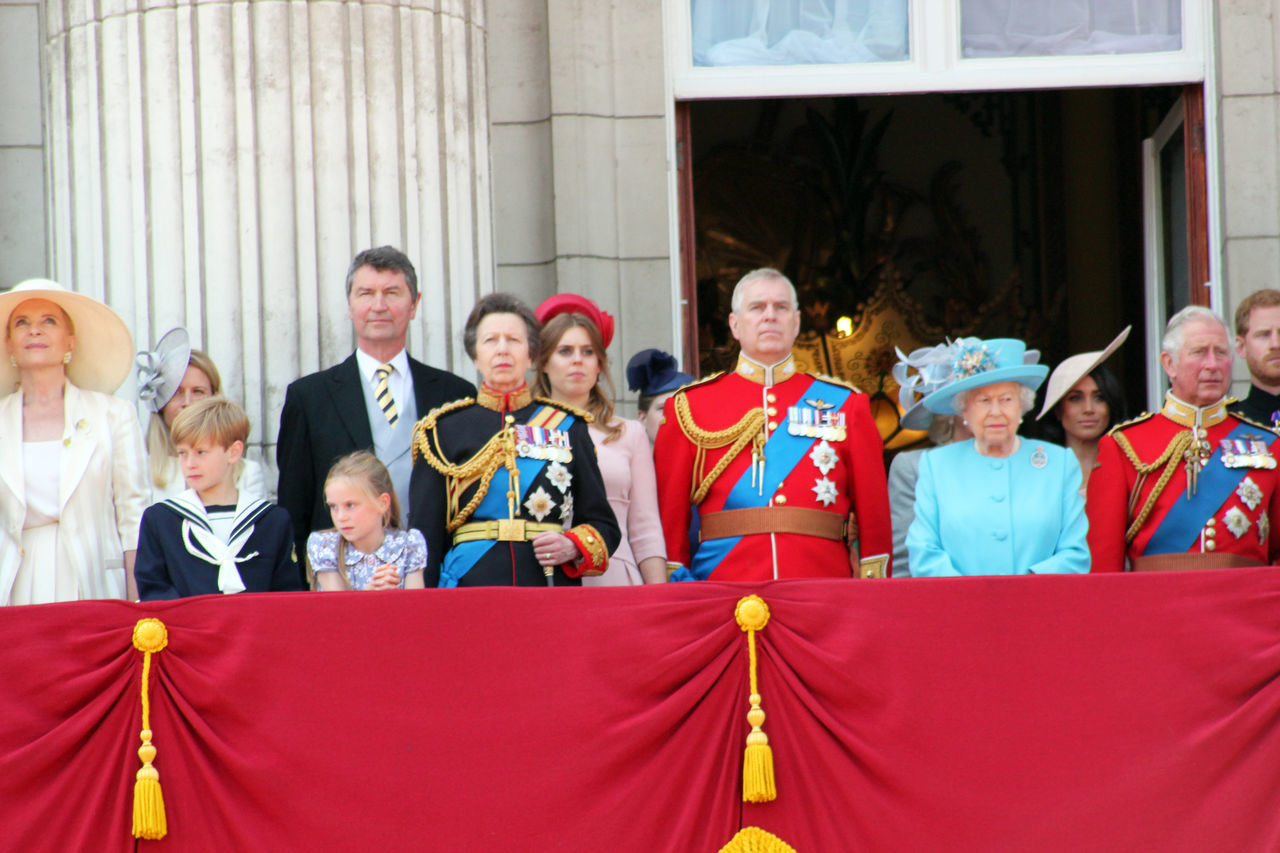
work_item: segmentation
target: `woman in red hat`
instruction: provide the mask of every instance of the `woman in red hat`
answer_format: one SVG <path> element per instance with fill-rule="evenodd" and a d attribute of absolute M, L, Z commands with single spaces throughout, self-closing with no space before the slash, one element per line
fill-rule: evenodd
<path fill-rule="evenodd" d="M 544 301 L 536 311 L 544 344 L 536 363 L 538 393 L 593 415 L 588 429 L 595 446 L 609 501 L 624 535 L 603 576 L 583 578 L 583 585 L 628 585 L 665 582 L 667 577 L 666 555 L 657 503 L 657 493 L 652 452 L 646 432 L 640 423 L 616 417 L 606 351 L 613 334 L 613 318 L 590 300 L 575 294 L 559 294 Z"/>

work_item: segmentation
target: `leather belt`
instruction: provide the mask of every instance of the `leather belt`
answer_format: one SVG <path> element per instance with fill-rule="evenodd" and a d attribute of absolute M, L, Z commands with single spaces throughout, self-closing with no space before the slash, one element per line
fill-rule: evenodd
<path fill-rule="evenodd" d="M 470 522 L 462 525 L 454 532 L 452 541 L 454 545 L 472 541 L 486 540 L 505 541 L 528 541 L 545 532 L 563 532 L 563 525 L 556 523 L 543 523 L 527 521 L 523 519 L 502 519 L 488 521 Z"/>
<path fill-rule="evenodd" d="M 1180 553 L 1143 556 L 1135 558 L 1132 562 L 1132 572 L 1159 571 L 1171 571 L 1226 568 L 1240 568 L 1267 565 L 1260 560 L 1235 554 L 1223 553 Z"/>
<path fill-rule="evenodd" d="M 710 512 L 700 516 L 700 541 L 749 535 L 785 533 L 805 535 L 844 542 L 849 528 L 847 520 L 842 516 L 822 510 L 793 507 L 760 507 Z"/>

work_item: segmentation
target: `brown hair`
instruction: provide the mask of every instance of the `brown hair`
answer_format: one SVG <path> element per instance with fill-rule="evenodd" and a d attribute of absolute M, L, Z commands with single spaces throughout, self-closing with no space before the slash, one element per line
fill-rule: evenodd
<path fill-rule="evenodd" d="M 162 412 L 152 412 L 149 419 L 146 440 L 146 447 L 149 457 L 149 465 L 152 481 L 158 487 L 165 487 L 169 481 L 166 476 L 172 458 L 176 456 L 176 448 L 168 427 L 164 422 Z M 187 367 L 194 366 L 206 374 L 210 384 L 211 396 L 218 396 L 221 392 L 221 382 L 218 370 L 209 355 L 201 350 L 191 349 Z M 244 460 L 238 461 L 233 473 L 237 481 L 244 467 Z"/>
<path fill-rule="evenodd" d="M 466 354 L 472 359 L 476 359 L 476 342 L 478 326 L 487 315 L 498 313 L 507 313 L 519 316 L 526 326 L 529 357 L 536 361 L 540 355 L 540 326 L 534 313 L 522 300 L 511 294 L 498 292 L 485 295 L 478 301 L 469 314 L 463 331 L 463 343 Z"/>
<path fill-rule="evenodd" d="M 1247 336 L 1250 316 L 1254 309 L 1280 306 L 1280 290 L 1272 289 L 1261 289 L 1252 293 L 1240 302 L 1235 313 L 1235 327 L 1236 335 L 1242 337 Z"/>
<path fill-rule="evenodd" d="M 248 416 L 239 405 L 220 396 L 214 396 L 194 403 L 182 411 L 174 420 L 171 430 L 171 436 L 174 446 L 209 441 L 223 448 L 228 448 L 237 441 L 246 442 L 250 428 Z"/>
<path fill-rule="evenodd" d="M 399 529 L 400 508 L 392 479 L 388 469 L 374 454 L 366 450 L 359 450 L 339 458 L 329 470 L 324 483 L 325 488 L 334 480 L 345 479 L 375 501 L 382 493 L 390 496 L 389 506 L 382 516 L 384 529 Z M 339 534 L 337 546 L 337 575 L 345 586 L 349 586 L 345 568 L 345 556 L 348 542 Z M 313 574 L 308 566 L 308 575 Z"/>
<path fill-rule="evenodd" d="M 604 443 L 615 441 L 621 436 L 623 427 L 621 422 L 614 419 L 614 405 L 612 399 L 615 392 L 608 366 L 608 359 L 600 331 L 590 318 L 581 313 L 567 313 L 554 316 L 542 327 L 541 336 L 547 344 L 535 363 L 537 376 L 535 392 L 545 397 L 553 394 L 545 370 L 547 364 L 564 335 L 572 328 L 579 327 L 586 331 L 597 358 L 599 366 L 599 374 L 596 384 L 592 387 L 586 408 L 594 417 L 599 428 L 606 433 Z M 602 384 L 608 388 L 608 394 L 601 388 Z"/>

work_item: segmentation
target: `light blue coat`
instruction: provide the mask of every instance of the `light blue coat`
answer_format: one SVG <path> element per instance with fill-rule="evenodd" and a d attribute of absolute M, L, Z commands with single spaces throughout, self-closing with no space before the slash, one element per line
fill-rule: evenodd
<path fill-rule="evenodd" d="M 1019 449 L 1009 458 L 993 458 L 979 455 L 972 439 L 929 450 L 921 458 L 916 488 L 915 517 L 906 536 L 912 576 L 1084 573 L 1090 569 L 1090 558 L 1086 539 L 1088 524 L 1080 494 L 1081 470 L 1073 452 L 1041 441 L 1022 438 Z"/>

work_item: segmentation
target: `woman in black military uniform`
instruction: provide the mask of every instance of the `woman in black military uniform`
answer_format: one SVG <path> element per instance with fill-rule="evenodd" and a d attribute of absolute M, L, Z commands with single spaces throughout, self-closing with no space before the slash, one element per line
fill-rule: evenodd
<path fill-rule="evenodd" d="M 588 429 L 590 414 L 544 398 L 533 398 L 525 379 L 539 348 L 539 325 L 532 311 L 516 297 L 501 293 L 484 296 L 470 313 L 464 333 L 464 345 L 482 379 L 476 399 L 468 398 L 435 409 L 416 425 L 413 442 L 414 464 L 410 489 L 410 525 L 423 532 L 429 551 L 424 579 L 427 586 L 538 585 L 580 585 L 582 576 L 602 573 L 621 535 L 608 501 Z"/>

